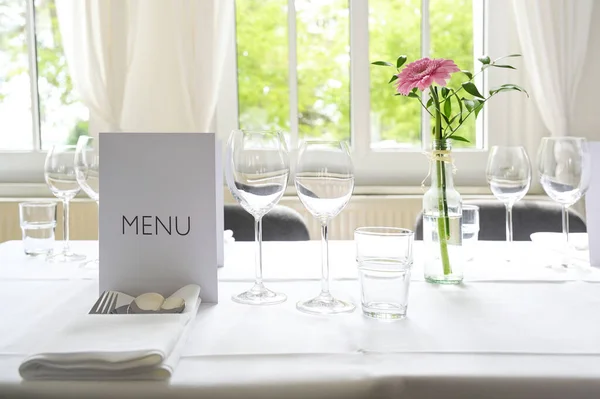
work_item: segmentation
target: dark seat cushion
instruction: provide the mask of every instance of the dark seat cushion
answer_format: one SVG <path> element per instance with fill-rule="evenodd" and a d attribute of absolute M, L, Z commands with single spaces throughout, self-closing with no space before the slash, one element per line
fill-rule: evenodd
<path fill-rule="evenodd" d="M 529 241 L 531 233 L 540 232 L 562 232 L 562 221 L 561 206 L 551 201 L 523 200 L 516 203 L 513 208 L 513 241 Z M 479 240 L 499 241 L 506 240 L 506 212 L 504 204 L 495 200 L 467 200 L 463 204 L 475 205 L 479 206 L 480 222 Z M 569 210 L 569 232 L 586 232 L 586 226 L 582 216 L 574 210 Z M 416 239 L 422 239 L 423 235 L 422 213 L 418 215 L 415 229 Z"/>
<path fill-rule="evenodd" d="M 262 218 L 262 235 L 263 241 L 304 241 L 309 240 L 309 234 L 308 229 L 301 215 L 293 209 L 283 206 L 277 205 Z M 254 224 L 254 217 L 247 212 L 239 205 L 225 205 L 224 214 L 224 227 L 233 231 L 233 234 L 236 241 L 255 241 Z"/>

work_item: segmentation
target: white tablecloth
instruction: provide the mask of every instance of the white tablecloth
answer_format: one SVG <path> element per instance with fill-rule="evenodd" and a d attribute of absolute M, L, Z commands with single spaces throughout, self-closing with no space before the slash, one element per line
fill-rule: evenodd
<path fill-rule="evenodd" d="M 467 265 L 466 282 L 461 286 L 434 286 L 422 281 L 421 243 L 416 243 L 416 259 L 407 320 L 389 323 L 379 322 L 362 317 L 359 307 L 355 313 L 328 317 L 309 316 L 295 311 L 296 301 L 315 295 L 319 288 L 319 242 L 264 243 L 264 274 L 271 288 L 287 293 L 287 303 L 268 307 L 250 307 L 231 302 L 230 296 L 249 287 L 253 276 L 253 243 L 234 243 L 220 272 L 219 305 L 202 305 L 178 368 L 169 383 L 127 382 L 22 382 L 17 372 L 18 364 L 39 342 L 77 314 L 89 310 L 97 295 L 97 270 L 46 264 L 41 260 L 25 258 L 19 241 L 0 244 L 0 396 L 83 397 L 229 397 L 260 398 L 325 397 L 356 398 L 362 397 L 453 398 L 600 398 L 600 283 L 600 270 L 557 270 L 544 267 L 555 257 L 530 243 L 514 243 L 515 261 L 508 265 L 500 260 L 507 251 L 504 243 L 479 243 L 475 259 Z M 331 242 L 333 293 L 360 304 L 352 242 Z M 75 247 L 93 256 L 97 255 L 97 242 L 75 242 Z"/>

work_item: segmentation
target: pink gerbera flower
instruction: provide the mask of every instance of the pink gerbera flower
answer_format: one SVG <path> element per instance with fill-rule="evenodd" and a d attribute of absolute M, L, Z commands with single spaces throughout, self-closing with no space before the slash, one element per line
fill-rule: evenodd
<path fill-rule="evenodd" d="M 435 83 L 441 86 L 446 86 L 447 82 L 450 78 L 452 73 L 460 71 L 460 70 L 453 60 L 443 59 L 436 59 L 422 58 L 407 65 L 398 75 L 397 91 L 403 95 L 408 95 L 413 88 L 417 88 L 422 91 L 426 89 Z"/>

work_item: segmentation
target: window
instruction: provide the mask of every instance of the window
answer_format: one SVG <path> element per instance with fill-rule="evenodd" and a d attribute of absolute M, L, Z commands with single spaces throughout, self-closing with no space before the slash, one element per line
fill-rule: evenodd
<path fill-rule="evenodd" d="M 352 8 L 364 6 L 359 1 L 335 0 L 277 0 L 265 2 L 261 0 L 236 0 L 239 123 L 241 128 L 278 128 L 290 133 L 292 142 L 311 137 L 350 140 L 355 147 L 362 143 L 351 139 L 367 134 L 370 149 L 421 149 L 426 135 L 421 134 L 428 124 L 419 104 L 408 98 L 393 98 L 393 87 L 385 84 L 392 72 L 381 68 L 369 68 L 367 76 L 352 76 L 350 59 L 358 63 L 381 59 L 392 60 L 402 52 L 412 60 L 424 56 L 452 58 L 464 69 L 474 69 L 474 0 L 369 0 L 367 16 Z M 367 79 L 369 83 L 370 108 L 368 101 L 354 104 L 350 101 L 352 85 L 359 85 Z M 355 112 L 368 112 L 369 131 L 352 131 L 351 116 Z M 476 134 L 475 124 L 472 120 L 463 130 L 463 134 L 472 140 L 471 147 L 482 145 Z M 368 53 L 362 54 L 356 51 L 362 37 L 368 37 Z M 350 32 L 352 18 L 365 20 L 367 26 L 352 21 L 353 41 Z M 482 19 L 483 15 L 476 15 L 476 19 Z"/>
<path fill-rule="evenodd" d="M 58 24 L 55 0 L 0 0 L 0 150 L 34 151 L 47 149 L 54 144 L 61 143 L 75 144 L 79 135 L 87 133 L 88 109 L 78 101 L 68 70 L 62 47 L 62 39 Z"/>

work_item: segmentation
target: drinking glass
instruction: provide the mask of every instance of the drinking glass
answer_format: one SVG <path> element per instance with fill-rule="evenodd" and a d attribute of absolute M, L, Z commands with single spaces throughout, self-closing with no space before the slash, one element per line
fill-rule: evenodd
<path fill-rule="evenodd" d="M 264 286 L 262 275 L 262 217 L 270 211 L 279 201 L 285 192 L 289 175 L 289 162 L 288 153 L 282 131 L 261 131 L 235 130 L 231 133 L 228 143 L 226 162 L 226 178 L 228 186 L 233 196 L 248 213 L 255 217 L 255 237 L 256 247 L 255 258 L 256 276 L 254 286 L 249 290 L 231 298 L 236 302 L 245 304 L 260 305 L 277 304 L 285 301 L 287 297 L 283 294 L 271 291 Z"/>
<path fill-rule="evenodd" d="M 75 155 L 76 147 L 71 145 L 67 146 L 54 145 L 46 155 L 44 174 L 46 183 L 54 195 L 62 201 L 63 207 L 63 228 L 64 244 L 61 252 L 48 256 L 47 260 L 54 262 L 65 262 L 80 261 L 85 259 L 85 255 L 73 253 L 70 248 L 69 237 L 69 208 L 70 200 L 75 197 L 80 190 L 76 177 L 75 168 Z"/>
<path fill-rule="evenodd" d="M 465 252 L 465 257 L 466 261 L 471 261 L 474 257 L 475 248 L 478 241 L 478 234 L 480 229 L 479 220 L 479 207 L 474 205 L 468 205 L 464 204 L 462 207 L 462 248 Z"/>
<path fill-rule="evenodd" d="M 76 145 L 75 158 L 75 167 L 76 179 L 80 187 L 91 199 L 95 201 L 99 208 L 99 144 L 98 139 L 88 136 L 80 136 Z M 84 263 L 83 266 L 97 266 L 100 260 L 97 258 Z"/>
<path fill-rule="evenodd" d="M 562 206 L 562 228 L 567 251 L 568 252 L 569 239 L 568 208 L 584 196 L 588 188 L 591 170 L 591 163 L 587 139 L 577 137 L 546 137 L 542 139 L 538 153 L 538 165 L 541 184 L 548 196 Z M 565 257 L 562 261 L 562 266 L 569 266 L 568 254 L 565 252 Z"/>
<path fill-rule="evenodd" d="M 76 145 L 75 158 L 75 165 L 76 179 L 81 188 L 87 195 L 99 205 L 99 154 L 98 139 L 88 136 L 80 136 Z"/>
<path fill-rule="evenodd" d="M 513 241 L 512 215 L 512 209 L 513 205 L 524 197 L 528 191 L 531 181 L 531 167 L 529 158 L 524 147 L 520 146 L 513 147 L 495 146 L 490 151 L 486 172 L 487 179 L 493 194 L 496 198 L 505 204 L 506 210 L 506 239 L 508 244 Z"/>
<path fill-rule="evenodd" d="M 55 241 L 56 213 L 56 202 L 21 202 L 19 206 L 20 225 L 22 230 L 22 238 L 25 254 L 30 256 L 47 255 L 52 253 Z"/>
<path fill-rule="evenodd" d="M 299 152 L 295 176 L 295 184 L 298 196 L 305 207 L 321 224 L 322 277 L 321 282 L 321 293 L 315 298 L 297 303 L 297 309 L 304 312 L 315 314 L 331 314 L 345 312 L 352 312 L 355 308 L 354 304 L 334 298 L 329 291 L 330 281 L 328 250 L 328 223 L 343 210 L 350 199 L 354 188 L 354 179 L 353 166 L 348 147 L 345 142 L 306 141 L 302 146 Z"/>
<path fill-rule="evenodd" d="M 380 227 L 364 227 L 356 229 L 354 236 L 361 291 L 361 301 L 363 312 L 366 316 L 383 320 L 395 320 L 405 318 L 407 310 L 409 286 L 413 261 L 412 251 L 414 236 L 412 231 L 400 228 Z"/>

